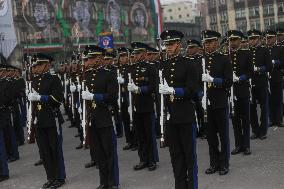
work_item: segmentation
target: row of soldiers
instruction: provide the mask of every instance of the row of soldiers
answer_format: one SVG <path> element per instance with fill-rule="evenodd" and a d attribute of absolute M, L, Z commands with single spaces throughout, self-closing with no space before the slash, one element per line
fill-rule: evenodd
<path fill-rule="evenodd" d="M 71 59 L 71 64 L 62 64 L 57 76 L 49 73 L 52 58 L 45 55 L 36 55 L 30 60 L 33 77 L 26 93 L 29 103 L 29 110 L 33 110 L 30 119 L 36 131 L 27 133 L 32 137 L 34 133 L 39 150 L 39 154 L 45 168 L 48 182 L 44 184 L 42 188 L 57 188 L 63 185 L 66 177 L 62 147 L 62 127 L 63 119 L 59 108 L 62 103 L 71 122 L 71 127 L 76 127 L 80 138 L 80 144 L 75 148 L 80 149 L 84 147 L 90 149 L 91 162 L 84 166 L 89 167 L 97 165 L 100 176 L 100 184 L 97 189 L 115 189 L 119 187 L 119 172 L 116 137 L 122 137 L 124 129 L 127 145 L 122 149 L 127 150 L 138 150 L 139 162 L 133 168 L 138 171 L 146 168 L 150 171 L 154 171 L 159 161 L 156 138 L 160 138 L 161 147 L 168 146 L 175 179 L 175 189 L 198 188 L 196 145 L 196 137 L 207 138 L 209 148 L 210 166 L 205 172 L 210 175 L 218 171 L 220 175 L 226 175 L 229 171 L 229 164 L 230 155 L 240 154 L 251 155 L 250 139 L 266 139 L 269 125 L 281 127 L 283 115 L 283 73 L 284 59 L 282 42 L 284 34 L 282 28 L 275 31 L 267 31 L 264 36 L 260 31 L 254 30 L 247 31 L 248 40 L 241 31 L 232 30 L 228 31 L 222 47 L 220 43 L 221 33 L 209 30 L 202 31 L 202 42 L 191 40 L 187 41 L 186 55 L 182 53 L 182 43 L 183 35 L 180 31 L 171 30 L 163 31 L 157 44 L 158 49 L 151 47 L 144 43 L 136 42 L 131 43 L 131 49 L 123 47 L 118 49 L 116 54 L 94 45 L 86 47 L 84 52 L 74 53 Z M 12 128 L 11 111 L 7 111 L 11 106 L 11 99 L 16 99 L 16 95 L 10 95 L 14 85 L 8 84 L 9 66 L 5 65 L 1 69 L 1 86 L 8 90 L 1 90 L 1 119 L 5 117 L 5 124 L 1 132 L 8 128 Z M 3 150 L 6 144 L 0 132 L 1 164 L 0 169 L 3 180 L 8 178 L 6 159 Z M 235 147 L 230 153 L 229 134 L 229 117 L 231 117 L 234 129 Z M 260 124 L 257 108 L 260 104 Z M 250 125 L 253 133 L 250 137 Z"/>

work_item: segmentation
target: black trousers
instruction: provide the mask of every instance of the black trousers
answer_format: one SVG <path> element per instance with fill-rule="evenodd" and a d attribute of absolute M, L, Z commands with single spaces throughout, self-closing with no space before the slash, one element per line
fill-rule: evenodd
<path fill-rule="evenodd" d="M 252 130 L 253 133 L 258 136 L 262 136 L 267 134 L 268 124 L 268 114 L 269 110 L 268 109 L 268 89 L 264 87 L 257 87 L 259 88 L 253 87 L 252 90 L 252 100 L 250 112 L 250 118 Z M 260 120 L 261 123 L 259 125 L 258 119 L 257 108 L 257 104 L 260 104 L 261 113 Z"/>
<path fill-rule="evenodd" d="M 238 99 L 234 100 L 235 110 L 235 114 L 232 118 L 232 120 L 234 131 L 235 143 L 235 147 L 239 147 L 243 149 L 250 148 L 250 101 L 249 97 L 244 97 L 246 98 L 236 98 Z"/>
<path fill-rule="evenodd" d="M 0 176 L 9 176 L 9 172 L 7 160 L 6 151 L 4 135 L 4 130 L 1 126 L 0 131 Z"/>
<path fill-rule="evenodd" d="M 283 121 L 283 102 L 283 82 L 278 82 L 280 83 L 270 83 L 270 89 L 271 93 L 270 98 L 270 121 L 274 124 L 281 124 Z"/>
<path fill-rule="evenodd" d="M 83 129 L 81 125 L 81 122 L 80 115 L 77 108 L 76 108 L 74 112 L 74 124 L 77 129 L 78 134 L 79 134 L 80 141 L 82 144 L 84 139 L 83 136 Z"/>
<path fill-rule="evenodd" d="M 140 162 L 153 163 L 159 162 L 158 161 L 158 153 L 156 139 L 156 133 L 153 113 L 149 112 L 150 113 L 135 113 L 134 116 L 138 141 L 138 154 L 140 158 Z"/>
<path fill-rule="evenodd" d="M 197 166 L 196 143 L 196 133 L 197 131 L 196 124 L 173 124 L 169 123 L 167 126 L 167 138 L 171 160 L 172 165 L 175 179 L 175 189 L 198 189 L 198 179 L 197 174 L 198 170 Z"/>
<path fill-rule="evenodd" d="M 205 130 L 204 115 L 204 109 L 203 109 L 201 101 L 196 101 L 195 104 L 195 108 L 197 117 L 198 127 L 199 125 L 198 133 L 200 136 L 204 134 L 205 134 Z"/>
<path fill-rule="evenodd" d="M 92 161 L 98 162 L 98 161 L 95 151 L 95 145 L 94 136 L 95 128 L 93 127 L 89 127 L 88 125 L 87 130 L 87 135 L 90 152 L 91 160 Z"/>
<path fill-rule="evenodd" d="M 100 184 L 108 186 L 118 186 L 119 184 L 119 170 L 118 165 L 117 146 L 117 142 L 113 127 L 107 127 L 103 128 L 95 128 L 93 131 L 94 140 L 95 146 L 95 152 L 98 158 L 99 171 L 100 179 Z"/>
<path fill-rule="evenodd" d="M 229 168 L 230 149 L 229 132 L 229 117 L 228 108 L 221 108 L 219 109 L 208 109 L 208 114 L 207 135 L 207 139 L 209 147 L 210 163 L 211 166 L 218 167 L 222 167 Z M 221 152 L 219 149 L 219 143 L 221 143 Z"/>
<path fill-rule="evenodd" d="M 128 110 L 128 106 L 127 103 L 122 102 L 121 112 L 122 122 L 124 127 L 124 131 L 126 140 L 126 143 L 134 145 L 138 143 L 137 142 L 135 135 L 135 128 L 133 127 L 131 131 L 130 124 L 130 118 Z"/>
<path fill-rule="evenodd" d="M 42 155 L 43 162 L 47 177 L 47 180 L 64 179 L 66 178 L 65 168 L 63 155 L 62 148 L 62 133 L 61 126 L 57 132 L 57 127 L 42 128 L 38 128 L 37 126 L 36 130 L 39 148 L 39 150 Z"/>
<path fill-rule="evenodd" d="M 22 121 L 21 119 L 21 115 L 19 109 L 19 108 L 20 107 L 16 106 L 13 112 L 13 118 L 14 128 L 15 132 L 16 140 L 18 143 L 24 143 L 25 139 L 24 136 L 24 132 L 21 121 Z"/>
<path fill-rule="evenodd" d="M 7 127 L 5 127 L 3 131 L 4 133 L 5 142 L 7 154 L 8 158 L 14 158 L 19 159 L 19 155 L 18 146 L 15 133 L 15 130 L 12 124 L 11 119 L 9 119 L 9 123 L 7 123 Z"/>

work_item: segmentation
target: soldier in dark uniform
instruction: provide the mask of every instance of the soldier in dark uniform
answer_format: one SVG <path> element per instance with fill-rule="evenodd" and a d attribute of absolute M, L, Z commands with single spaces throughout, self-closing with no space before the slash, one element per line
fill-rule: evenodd
<path fill-rule="evenodd" d="M 73 102 L 71 103 L 73 107 L 72 106 L 73 118 L 73 124 L 77 129 L 77 135 L 75 135 L 75 136 L 80 138 L 80 142 L 78 146 L 76 146 L 76 149 L 82 149 L 83 147 L 83 132 L 80 122 L 81 124 L 81 119 L 80 114 L 82 113 L 81 110 L 80 94 L 81 90 L 81 83 L 80 85 L 81 78 L 80 65 L 78 64 L 79 56 L 80 55 L 76 54 L 71 67 L 70 90 L 72 97 Z"/>
<path fill-rule="evenodd" d="M 91 78 L 87 78 L 86 83 L 87 90 L 82 92 L 82 99 L 90 102 L 91 104 L 90 115 L 91 113 L 91 125 L 94 129 L 92 134 L 95 146 L 95 152 L 98 157 L 99 170 L 100 178 L 100 184 L 96 189 L 117 189 L 119 186 L 119 172 L 118 168 L 117 145 L 116 136 L 114 131 L 112 117 L 111 112 L 115 103 L 117 103 L 118 87 L 117 79 L 114 74 L 110 71 L 106 69 L 102 63 L 102 58 L 99 58 L 93 61 L 87 59 L 85 66 L 88 67 L 93 67 L 96 71 Z M 86 53 L 87 57 L 96 54 L 102 54 L 103 50 L 96 46 L 88 48 Z M 91 49 L 95 49 L 94 54 Z"/>
<path fill-rule="evenodd" d="M 152 64 L 155 70 L 156 82 L 154 101 L 155 111 L 155 123 L 157 139 L 161 137 L 161 133 L 160 116 L 160 97 L 158 89 L 159 79 L 159 73 L 158 73 L 160 65 L 160 61 L 162 61 L 160 58 L 160 54 L 159 50 L 156 49 L 149 46 L 147 49 L 147 54 L 146 59 L 147 63 Z"/>
<path fill-rule="evenodd" d="M 283 127 L 283 104 L 278 102 L 283 102 L 283 72 L 282 72 L 284 68 L 284 47 L 279 45 L 276 44 L 277 38 L 276 36 L 278 34 L 274 31 L 266 31 L 266 35 L 267 47 L 272 60 L 272 69 L 270 73 L 270 101 L 269 99 L 270 105 L 270 118 L 271 126 Z"/>
<path fill-rule="evenodd" d="M 129 104 L 128 93 L 127 86 L 128 72 L 131 67 L 129 57 L 130 53 L 129 49 L 125 48 L 126 47 L 122 47 L 117 50 L 118 52 L 119 75 L 117 77 L 118 84 L 121 86 L 121 97 L 120 101 L 121 105 L 121 115 L 122 121 L 124 128 L 125 136 L 127 145 L 123 147 L 123 150 L 129 150 L 133 148 L 134 146 L 134 133 L 132 129 L 131 131 L 130 124 L 130 118 L 128 110 Z"/>
<path fill-rule="evenodd" d="M 7 84 L 12 92 L 11 97 L 12 95 L 12 101 L 9 107 L 10 118 L 10 122 L 9 127 L 6 127 L 5 132 L 6 147 L 8 159 L 8 162 L 13 162 L 19 159 L 19 154 L 17 140 L 16 136 L 15 127 L 19 127 L 19 123 L 16 122 L 15 115 L 16 113 L 14 112 L 16 107 L 16 102 L 18 91 L 18 89 L 16 88 L 14 76 L 15 71 L 15 67 L 11 66 L 8 66 L 6 69 L 6 73 L 4 76 L 7 83 Z"/>
<path fill-rule="evenodd" d="M 41 158 L 43 158 L 44 167 L 46 172 L 48 182 L 44 184 L 42 188 L 57 188 L 63 185 L 65 181 L 66 176 L 62 148 L 62 130 L 61 125 L 63 122 L 63 118 L 59 109 L 59 105 L 60 106 L 64 99 L 62 86 L 60 80 L 57 75 L 52 75 L 49 73 L 50 65 L 52 58 L 44 54 L 39 54 L 34 57 L 33 61 L 32 70 L 34 77 L 32 83 L 33 91 L 28 94 L 28 99 L 33 102 L 33 112 L 35 124 L 36 133 L 36 137 L 39 149 L 42 154 Z"/>
<path fill-rule="evenodd" d="M 9 172 L 7 160 L 6 151 L 6 144 L 4 136 L 4 131 L 8 126 L 9 128 L 10 120 L 10 116 L 8 108 L 9 107 L 12 100 L 12 94 L 11 96 L 12 91 L 11 90 L 7 84 L 7 82 L 4 77 L 4 72 L 6 72 L 6 64 L 5 66 L 3 60 L 5 59 L 1 60 L 0 69 L 0 182 L 9 179 Z"/>
<path fill-rule="evenodd" d="M 252 57 L 249 51 L 244 49 L 240 48 L 240 45 L 243 34 L 242 32 L 234 30 L 227 31 L 227 37 L 229 41 L 229 56 L 231 63 L 233 66 L 233 83 L 234 81 L 233 90 L 233 95 L 234 105 L 234 113 L 232 116 L 232 121 L 234 130 L 235 142 L 235 149 L 231 153 L 233 156 L 242 152 L 246 155 L 251 155 L 250 146 L 250 83 L 249 81 L 252 75 L 253 71 Z"/>
<path fill-rule="evenodd" d="M 278 28 L 276 29 L 277 35 L 277 44 L 283 48 L 284 48 L 284 29 L 282 28 Z M 283 105 L 283 110 L 284 110 L 284 104 L 283 100 L 281 101 Z M 284 76 L 284 69 L 282 72 Z M 284 111 L 283 111 L 283 115 L 284 115 Z"/>
<path fill-rule="evenodd" d="M 181 55 L 181 41 L 184 35 L 180 32 L 175 30 L 168 30 L 161 33 L 161 38 L 165 43 L 166 47 L 167 59 L 164 60 L 161 66 L 164 83 L 159 85 L 159 93 L 164 95 L 165 99 L 165 106 L 168 112 L 166 128 L 167 132 L 166 137 L 169 148 L 175 181 L 175 189 L 197 189 L 198 187 L 197 168 L 196 141 L 197 128 L 195 122 L 195 112 L 193 100 L 198 92 L 198 73 L 195 65 L 189 63 L 189 59 Z"/>
<path fill-rule="evenodd" d="M 146 44 L 138 42 L 132 42 L 131 45 L 133 49 L 134 58 L 136 62 L 137 62 L 132 70 L 131 75 L 133 82 L 132 81 L 128 83 L 128 91 L 132 92 L 133 98 L 134 122 L 135 122 L 137 138 L 138 140 L 138 153 L 140 160 L 139 164 L 134 166 L 134 170 L 141 170 L 147 167 L 149 171 L 153 171 L 157 168 L 158 156 L 157 146 L 156 139 L 155 122 L 154 113 L 154 101 L 153 96 L 155 92 L 156 79 L 155 78 L 155 68 L 151 65 L 145 61 L 146 51 L 148 47 Z"/>
<path fill-rule="evenodd" d="M 208 123 L 206 128 L 207 132 L 207 139 L 209 147 L 210 163 L 210 167 L 204 172 L 207 174 L 212 174 L 219 171 L 219 175 L 226 175 L 229 171 L 230 144 L 229 141 L 229 120 L 228 97 L 228 92 L 233 82 L 232 66 L 227 56 L 219 52 L 218 53 L 219 43 L 219 39 L 221 34 L 217 32 L 209 30 L 202 31 L 202 39 L 204 44 L 205 56 L 205 69 L 207 73 L 202 73 L 202 81 L 206 82 L 207 94 L 206 93 L 207 99 L 202 103 L 207 103 L 203 106 L 207 106 Z M 221 145 L 221 152 L 219 149 L 219 140 Z"/>
<path fill-rule="evenodd" d="M 117 79 L 117 73 L 118 67 L 116 63 L 115 65 L 115 61 L 117 61 L 116 56 L 116 55 L 113 50 L 109 50 L 108 52 L 107 49 L 104 53 L 104 64 L 106 69 L 108 69 Z M 117 100 L 117 103 L 114 104 L 114 107 L 112 111 L 114 123 L 115 123 L 115 129 L 117 138 L 121 138 L 123 136 L 123 132 L 121 114 L 121 107 L 119 107 L 119 104 Z"/>
<path fill-rule="evenodd" d="M 252 57 L 252 61 L 254 66 L 254 71 L 252 77 L 252 102 L 250 111 L 251 121 L 251 125 L 253 134 L 250 138 L 253 140 L 258 138 L 262 140 L 267 138 L 268 120 L 269 113 L 268 106 L 268 74 L 271 70 L 272 64 L 271 58 L 267 49 L 260 45 L 261 41 L 261 37 L 262 33 L 257 30 L 251 30 L 247 32 L 248 34 L 250 48 L 249 49 Z M 260 104 L 261 113 L 260 122 L 261 120 L 260 126 L 258 120 L 257 108 L 257 104 Z"/>
<path fill-rule="evenodd" d="M 204 122 L 204 110 L 202 106 L 202 99 L 204 91 L 203 92 L 202 72 L 202 57 L 203 55 L 201 53 L 202 47 L 200 42 L 196 40 L 188 40 L 187 43 L 187 57 L 189 58 L 189 62 L 194 64 L 196 65 L 199 78 L 199 89 L 195 99 L 194 98 L 196 112 L 198 127 L 198 132 L 197 137 L 201 137 L 199 138 L 204 139 L 206 138 L 205 130 L 206 126 Z"/>

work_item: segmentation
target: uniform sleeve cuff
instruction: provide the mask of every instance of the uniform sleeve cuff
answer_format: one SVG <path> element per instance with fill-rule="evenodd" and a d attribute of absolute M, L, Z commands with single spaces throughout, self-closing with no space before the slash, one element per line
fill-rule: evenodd
<path fill-rule="evenodd" d="M 41 95 L 40 101 L 46 103 L 48 102 L 49 96 L 47 95 Z"/>
<path fill-rule="evenodd" d="M 142 94 L 148 93 L 148 86 L 141 86 L 140 89 Z"/>
<path fill-rule="evenodd" d="M 261 72 L 265 72 L 266 71 L 266 67 L 265 66 L 261 66 L 260 69 Z"/>
<path fill-rule="evenodd" d="M 178 97 L 183 97 L 184 95 L 184 89 L 182 88 L 174 88 L 175 92 L 175 96 Z"/>
<path fill-rule="evenodd" d="M 198 98 L 202 98 L 204 95 L 203 91 L 201 89 L 197 94 Z"/>
<path fill-rule="evenodd" d="M 247 76 L 244 74 L 240 76 L 239 79 L 240 81 L 244 81 L 247 80 Z"/>
<path fill-rule="evenodd" d="M 223 79 L 219 78 L 214 78 L 213 81 L 214 84 L 217 85 L 222 85 L 223 81 Z"/>
<path fill-rule="evenodd" d="M 104 95 L 102 94 L 94 94 L 94 97 L 93 97 L 95 101 L 99 103 L 104 101 Z"/>

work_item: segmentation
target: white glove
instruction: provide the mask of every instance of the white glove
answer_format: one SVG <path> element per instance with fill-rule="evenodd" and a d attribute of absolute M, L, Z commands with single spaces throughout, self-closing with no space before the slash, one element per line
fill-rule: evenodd
<path fill-rule="evenodd" d="M 212 77 L 208 74 L 202 74 L 202 80 L 203 82 L 207 82 L 212 83 L 214 79 L 213 77 Z"/>
<path fill-rule="evenodd" d="M 125 80 L 124 79 L 123 77 L 119 76 L 117 78 L 118 84 L 123 84 Z"/>
<path fill-rule="evenodd" d="M 82 99 L 85 100 L 93 100 L 94 94 L 89 92 L 88 90 L 86 91 L 82 91 Z"/>
<path fill-rule="evenodd" d="M 201 103 L 202 101 L 202 106 L 205 110 L 206 106 L 206 101 L 205 97 L 203 97 Z"/>
<path fill-rule="evenodd" d="M 80 92 L 81 90 L 81 85 L 77 85 L 77 91 Z"/>
<path fill-rule="evenodd" d="M 81 114 L 82 112 L 82 108 L 80 106 L 78 109 L 78 113 Z"/>
<path fill-rule="evenodd" d="M 29 93 L 28 96 L 28 100 L 31 101 L 40 101 L 41 97 L 41 95 L 40 95 L 36 92 L 31 92 L 33 93 Z"/>
<path fill-rule="evenodd" d="M 70 92 L 73 93 L 76 91 L 76 86 L 75 85 L 71 85 L 70 88 Z"/>
<path fill-rule="evenodd" d="M 238 78 L 234 72 L 233 74 L 233 82 L 236 83 L 234 82 L 239 82 L 239 76 Z"/>
<path fill-rule="evenodd" d="M 162 94 L 168 95 L 169 94 L 174 94 L 175 91 L 173 87 L 168 87 L 170 86 L 166 85 L 159 84 L 159 93 Z"/>
<path fill-rule="evenodd" d="M 25 94 L 29 94 L 29 90 L 27 88 L 25 91 Z"/>
<path fill-rule="evenodd" d="M 137 92 L 139 89 L 140 88 L 133 83 L 128 83 L 128 87 L 127 85 L 128 91 L 133 92 Z"/>
<path fill-rule="evenodd" d="M 68 85 L 69 83 L 69 81 L 67 80 L 65 80 L 65 85 Z"/>

